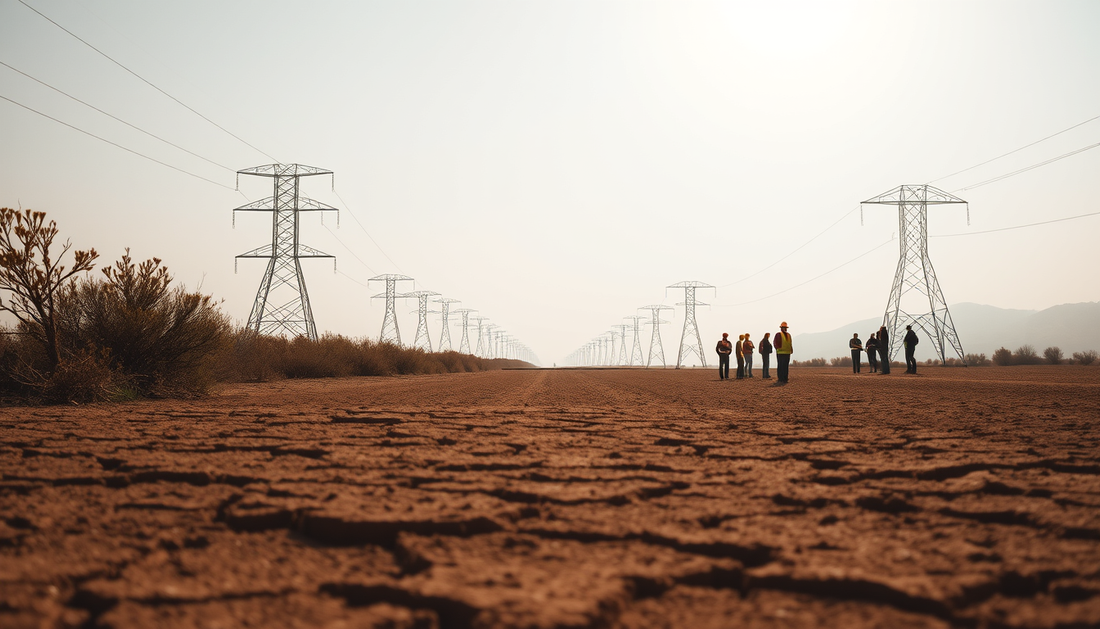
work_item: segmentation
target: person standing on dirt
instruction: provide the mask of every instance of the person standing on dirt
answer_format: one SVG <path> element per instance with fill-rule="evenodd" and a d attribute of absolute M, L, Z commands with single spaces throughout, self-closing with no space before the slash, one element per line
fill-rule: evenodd
<path fill-rule="evenodd" d="M 881 373 L 884 375 L 890 375 L 890 358 L 889 354 L 890 350 L 889 334 L 885 325 L 880 327 L 878 334 L 877 342 L 880 358 Z"/>
<path fill-rule="evenodd" d="M 736 379 L 744 379 L 745 375 L 745 366 L 743 350 L 744 334 L 740 335 L 738 340 L 735 344 L 735 351 L 737 366 Z"/>
<path fill-rule="evenodd" d="M 854 333 L 852 338 L 849 343 L 852 359 L 853 373 L 857 374 L 860 373 L 861 367 L 861 353 L 863 349 L 863 345 L 858 336 L 858 333 Z"/>
<path fill-rule="evenodd" d="M 759 350 L 762 360 L 762 379 L 771 379 L 769 370 L 770 366 L 770 360 L 773 349 L 770 340 L 771 333 L 765 333 L 765 334 L 760 344 Z"/>
<path fill-rule="evenodd" d="M 917 374 L 917 363 L 915 357 L 915 352 L 916 346 L 919 342 L 918 336 L 912 329 L 912 325 L 906 325 L 907 332 L 903 339 L 905 351 L 905 357 L 907 369 L 905 373 L 912 374 Z"/>
<path fill-rule="evenodd" d="M 877 354 L 878 347 L 875 333 L 872 332 L 865 343 L 864 348 L 867 354 L 870 372 L 873 373 L 877 373 L 878 369 L 878 359 Z"/>
<path fill-rule="evenodd" d="M 728 333 L 723 333 L 722 338 L 717 344 L 716 348 L 719 358 L 719 363 L 718 367 L 720 380 L 728 379 L 730 367 L 730 355 L 733 350 L 733 345 L 728 339 Z"/>
<path fill-rule="evenodd" d="M 789 381 L 789 367 L 791 356 L 793 352 L 792 340 L 791 335 L 787 332 L 788 328 L 787 322 L 783 321 L 780 326 L 781 331 L 775 334 L 773 343 L 777 358 L 777 382 L 785 384 Z"/>
<path fill-rule="evenodd" d="M 755 346 L 750 339 L 750 334 L 746 332 L 742 345 L 742 349 L 745 361 L 745 374 L 747 378 L 752 378 L 753 356 Z"/>

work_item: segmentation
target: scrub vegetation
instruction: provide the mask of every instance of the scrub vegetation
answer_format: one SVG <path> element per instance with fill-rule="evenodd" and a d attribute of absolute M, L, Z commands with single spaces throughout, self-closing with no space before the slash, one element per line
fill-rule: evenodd
<path fill-rule="evenodd" d="M 135 263 L 127 250 L 117 262 L 92 274 L 98 255 L 94 249 L 72 251 L 70 267 L 65 264 L 72 243 L 55 244 L 58 227 L 41 212 L 0 208 L 0 289 L 9 295 L 0 308 L 15 318 L 14 328 L 0 328 L 0 393 L 7 399 L 26 402 L 88 402 L 132 399 L 140 397 L 186 397 L 204 394 L 216 382 L 259 381 L 275 379 L 446 373 L 529 366 L 521 361 L 487 360 L 454 352 L 433 353 L 328 334 L 316 341 L 263 336 L 234 326 L 215 298 L 175 285 L 167 267 L 157 258 Z"/>

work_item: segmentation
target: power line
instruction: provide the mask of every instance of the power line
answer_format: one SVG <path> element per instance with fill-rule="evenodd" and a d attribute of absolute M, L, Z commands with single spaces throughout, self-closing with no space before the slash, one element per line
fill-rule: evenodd
<path fill-rule="evenodd" d="M 932 180 L 926 183 L 933 183 L 962 173 L 987 164 L 1035 145 L 1064 133 L 1100 118 L 1100 116 L 1096 116 L 1089 119 L 1023 146 L 1003 154 L 975 165 L 936 179 Z"/>
<path fill-rule="evenodd" d="M 810 244 L 830 230 L 858 209 L 859 205 L 843 215 L 836 221 L 795 249 L 786 255 L 769 265 L 750 275 L 730 283 L 718 287 L 723 288 L 737 284 L 752 278 L 772 268 L 793 255 Z"/>
<path fill-rule="evenodd" d="M 231 172 L 236 172 L 232 168 L 216 162 L 165 139 L 128 122 L 80 99 L 67 93 L 60 89 L 26 73 L 0 60 L 0 64 L 48 88 L 119 122 L 142 133 L 209 163 L 222 168 Z"/>
<path fill-rule="evenodd" d="M 755 303 L 769 299 L 788 292 L 824 277 L 864 257 L 890 243 L 895 239 L 892 236 L 890 239 L 856 257 L 821 274 L 803 282 L 767 296 L 753 300 L 734 304 L 724 304 L 717 307 L 736 307 Z"/>
<path fill-rule="evenodd" d="M 934 235 L 929 237 L 936 238 L 948 237 L 967 236 L 1005 231 L 1025 228 L 1072 220 L 1093 216 L 1100 215 L 1099 211 L 1085 214 L 1022 225 L 972 232 L 967 232 L 951 234 Z"/>
<path fill-rule="evenodd" d="M 345 243 L 339 238 L 333 230 L 326 225 L 322 225 L 343 247 L 373 275 L 379 275 L 364 261 Z"/>
<path fill-rule="evenodd" d="M 1046 165 L 1100 146 L 1100 142 L 1069 152 L 1054 158 L 1049 159 L 1003 175 L 999 176 L 965 187 L 957 189 L 953 192 L 970 190 L 976 188 L 1008 178 Z"/>
<path fill-rule="evenodd" d="M 280 161 L 244 140 L 173 96 L 113 58 L 42 13 L 23 0 L 17 0 L 23 5 L 99 54 L 132 75 L 217 128 L 246 145 L 276 162 Z"/>
<path fill-rule="evenodd" d="M 359 220 L 345 200 L 333 189 L 334 193 L 344 206 L 345 209 L 348 213 L 360 227 L 364 233 L 378 249 L 383 255 L 400 273 L 404 273 L 401 269 L 388 255 L 374 239 Z"/>
<path fill-rule="evenodd" d="M 230 190 L 234 190 L 234 188 L 159 160 L 111 141 L 53 117 L 2 95 L 0 95 L 0 99 L 4 100 L 77 131 L 128 152 L 177 171 L 222 187 Z"/>

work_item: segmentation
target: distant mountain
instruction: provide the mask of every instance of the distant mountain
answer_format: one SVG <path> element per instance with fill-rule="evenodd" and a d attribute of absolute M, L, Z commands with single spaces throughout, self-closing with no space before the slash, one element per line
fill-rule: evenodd
<path fill-rule="evenodd" d="M 988 357 L 1001 346 L 1013 350 L 1025 344 L 1033 346 L 1038 353 L 1051 346 L 1060 347 L 1067 358 L 1077 351 L 1100 350 L 1100 301 L 1055 306 L 1041 311 L 1007 309 L 972 303 L 962 303 L 948 306 L 965 352 L 976 354 L 983 353 Z M 848 355 L 848 341 L 854 331 L 864 340 L 881 325 L 881 318 L 874 318 L 855 322 L 829 332 L 801 334 L 794 337 L 795 358 L 801 360 L 817 357 L 829 358 Z M 917 353 L 918 360 L 932 359 L 932 343 L 923 337 Z"/>

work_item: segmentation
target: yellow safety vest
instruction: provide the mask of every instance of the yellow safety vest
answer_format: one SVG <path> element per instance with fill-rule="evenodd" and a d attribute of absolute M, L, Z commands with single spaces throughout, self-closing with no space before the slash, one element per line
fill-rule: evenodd
<path fill-rule="evenodd" d="M 776 338 L 781 338 L 781 344 L 776 344 L 776 354 L 792 354 L 793 352 L 791 336 L 789 333 L 782 333 L 776 334 Z"/>

